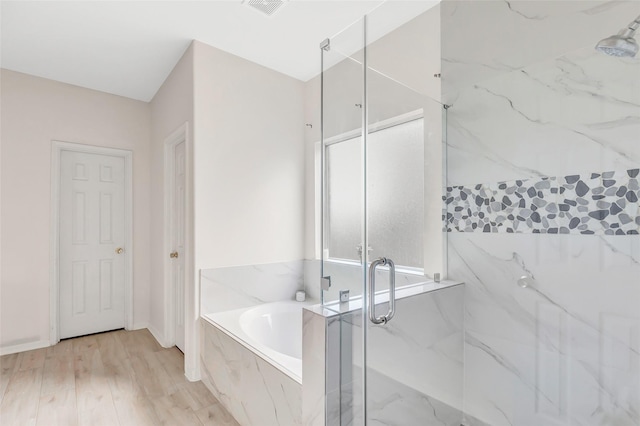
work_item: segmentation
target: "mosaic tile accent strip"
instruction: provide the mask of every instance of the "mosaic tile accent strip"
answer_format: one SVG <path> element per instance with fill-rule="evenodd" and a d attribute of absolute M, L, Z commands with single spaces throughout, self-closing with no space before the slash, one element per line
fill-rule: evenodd
<path fill-rule="evenodd" d="M 477 232 L 621 235 L 640 235 L 640 168 L 621 171 L 615 171 L 558 177 L 547 177 L 476 185 L 472 187 L 460 186 L 447 187 L 447 194 L 443 198 L 446 207 L 443 216 L 446 231 Z"/>

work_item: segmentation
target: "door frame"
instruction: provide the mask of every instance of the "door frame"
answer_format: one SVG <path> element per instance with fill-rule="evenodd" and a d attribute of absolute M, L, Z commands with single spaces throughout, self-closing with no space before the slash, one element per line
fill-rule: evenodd
<path fill-rule="evenodd" d="M 163 255 L 165 304 L 164 315 L 165 327 L 164 346 L 169 347 L 176 345 L 175 329 L 176 325 L 176 316 L 175 301 L 172 296 L 176 291 L 172 275 L 172 264 L 167 255 L 172 251 L 173 221 L 174 188 L 175 182 L 175 147 L 180 143 L 185 142 L 185 154 L 189 151 L 189 144 L 188 123 L 186 122 L 172 132 L 164 141 L 164 227 L 164 251 Z M 191 238 L 187 226 L 189 222 L 190 209 L 189 187 L 189 167 L 187 155 L 185 155 L 185 191 L 184 241 L 185 253 L 183 253 L 185 263 L 184 274 L 185 292 L 183 299 L 185 306 L 184 311 L 186 315 L 187 295 L 187 288 L 190 284 L 188 278 Z M 187 334 L 185 317 L 185 339 Z M 185 341 L 185 352 L 187 350 Z"/>
<path fill-rule="evenodd" d="M 125 237 L 124 244 L 125 248 L 124 257 L 124 317 L 125 329 L 129 330 L 133 329 L 133 236 L 132 232 L 133 206 L 132 151 L 120 149 L 103 147 L 53 140 L 51 147 L 51 200 L 50 207 L 51 211 L 50 238 L 50 344 L 53 345 L 59 342 L 59 260 L 60 256 L 59 237 L 59 229 L 61 157 L 63 151 L 67 151 L 92 154 L 105 155 L 124 158 L 125 166 L 124 189 L 124 225 Z"/>

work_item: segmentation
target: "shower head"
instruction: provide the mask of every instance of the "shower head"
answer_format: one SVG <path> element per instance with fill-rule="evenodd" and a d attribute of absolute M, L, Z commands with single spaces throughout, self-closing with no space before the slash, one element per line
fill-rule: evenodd
<path fill-rule="evenodd" d="M 639 49 L 637 41 L 633 38 L 637 29 L 640 25 L 640 15 L 635 20 L 630 23 L 626 28 L 624 28 L 616 35 L 611 36 L 600 41 L 595 48 L 600 51 L 610 56 L 623 57 L 634 57 L 637 53 Z"/>

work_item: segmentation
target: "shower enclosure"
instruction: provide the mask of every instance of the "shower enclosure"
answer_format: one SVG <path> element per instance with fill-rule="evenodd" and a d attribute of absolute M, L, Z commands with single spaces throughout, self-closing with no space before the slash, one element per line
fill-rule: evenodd
<path fill-rule="evenodd" d="M 640 425 L 640 59 L 605 56 L 593 47 L 639 14 L 637 3 L 596 1 L 444 1 L 431 9 L 424 2 L 387 2 L 322 44 L 322 140 L 317 149 L 321 216 L 319 227 L 323 306 L 339 316 L 340 361 L 326 368 L 339 369 L 339 383 L 326 383 L 326 425 L 492 425 L 497 426 Z M 401 8 L 407 16 L 393 22 Z"/>
<path fill-rule="evenodd" d="M 443 126 L 447 111 L 440 101 L 439 13 L 437 9 L 426 10 L 426 3 L 403 4 L 416 15 L 396 26 L 387 19 L 389 12 L 398 12 L 397 5 L 385 4 L 340 33 L 322 42 L 322 142 L 319 152 L 322 174 L 322 248 L 323 304 L 341 315 L 341 340 L 340 383 L 334 398 L 328 398 L 327 424 L 391 424 L 394 418 L 416 424 L 424 424 L 439 417 L 458 418 L 461 391 L 462 313 L 462 287 L 445 280 L 446 270 L 441 201 L 444 179 Z M 419 329 L 430 329 L 429 337 L 413 339 L 410 334 L 419 335 Z M 401 398 L 394 402 L 388 400 L 394 396 Z"/>

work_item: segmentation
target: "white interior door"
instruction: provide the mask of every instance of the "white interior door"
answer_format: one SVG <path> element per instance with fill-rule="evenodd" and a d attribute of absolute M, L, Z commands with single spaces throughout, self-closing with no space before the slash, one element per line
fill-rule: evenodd
<path fill-rule="evenodd" d="M 59 250 L 59 337 L 65 338 L 122 328 L 125 324 L 125 258 L 124 254 L 125 230 L 125 159 L 121 157 L 62 150 L 60 160 Z"/>
<path fill-rule="evenodd" d="M 174 293 L 175 331 L 175 338 L 176 346 L 184 352 L 185 332 L 185 288 L 184 284 L 185 280 L 185 253 L 184 249 L 185 245 L 185 142 L 181 142 L 174 146 L 173 159 L 174 163 L 173 168 L 174 177 L 173 182 L 172 210 L 171 219 L 171 236 L 173 251 L 171 255 L 172 260 L 171 271 L 172 276 Z"/>

